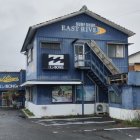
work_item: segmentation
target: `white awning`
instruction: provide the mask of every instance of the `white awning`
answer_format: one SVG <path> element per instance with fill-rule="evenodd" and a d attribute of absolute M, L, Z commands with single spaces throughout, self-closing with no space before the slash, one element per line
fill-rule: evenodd
<path fill-rule="evenodd" d="M 59 85 L 57 84 L 61 85 L 59 84 L 64 85 L 78 85 L 83 83 L 80 81 L 28 81 L 24 83 L 19 86 L 25 86 L 38 85 Z"/>

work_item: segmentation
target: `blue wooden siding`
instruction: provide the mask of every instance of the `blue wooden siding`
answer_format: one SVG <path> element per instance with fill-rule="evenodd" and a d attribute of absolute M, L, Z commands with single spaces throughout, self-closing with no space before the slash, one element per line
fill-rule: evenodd
<path fill-rule="evenodd" d="M 30 80 L 37 79 L 37 40 L 35 39 L 33 39 L 33 58 L 32 63 L 31 61 L 28 65 L 26 62 L 26 80 Z M 26 57 L 26 61 L 27 63 L 27 59 Z"/>
<path fill-rule="evenodd" d="M 136 71 L 138 72 L 132 71 L 131 70 L 128 74 L 128 85 L 139 86 L 140 86 L 140 72 Z"/>
<path fill-rule="evenodd" d="M 74 66 L 74 51 L 72 43 L 75 40 L 71 39 L 63 39 L 63 41 L 59 39 L 47 38 L 48 39 L 44 38 L 39 38 L 38 45 L 38 56 L 37 63 L 38 67 L 37 72 L 38 70 L 37 75 L 37 79 L 42 80 L 66 80 L 64 81 L 71 80 L 80 80 L 80 74 L 81 72 L 75 69 Z M 43 53 L 54 54 L 69 54 L 69 66 L 68 70 L 48 70 L 50 71 L 44 70 L 42 68 L 42 62 L 41 58 Z M 40 42 L 42 41 L 58 41 L 62 42 L 61 45 L 61 50 L 59 51 L 48 50 L 44 48 L 41 48 Z"/>
<path fill-rule="evenodd" d="M 132 92 L 133 95 L 133 99 L 134 109 L 140 109 L 140 86 L 133 86 L 133 91 L 132 89 L 133 94 Z"/>
<path fill-rule="evenodd" d="M 74 67 L 74 51 L 72 43 L 75 39 L 91 39 L 95 40 L 102 50 L 107 54 L 107 42 L 120 42 L 127 43 L 127 35 L 93 18 L 85 14 L 83 14 L 65 20 L 60 22 L 49 25 L 45 27 L 43 27 L 37 30 L 34 41 L 33 56 L 33 62 L 28 65 L 27 68 L 27 80 L 31 80 L 35 79 L 40 80 L 45 79 L 50 80 L 64 80 L 62 79 L 69 80 L 79 80 L 80 78 L 80 71 L 77 71 Z M 41 59 L 42 53 L 59 54 L 69 54 L 70 56 L 69 70 L 67 71 L 43 71 L 41 65 Z M 61 31 L 61 25 L 73 25 L 77 22 L 80 22 L 95 23 L 96 25 L 106 29 L 107 32 L 105 34 L 97 35 L 89 32 L 87 33 L 75 32 L 71 32 Z M 127 72 L 128 70 L 128 46 L 126 46 L 125 49 L 125 58 L 121 59 L 112 59 L 115 64 L 121 71 L 122 72 Z M 61 43 L 61 51 L 58 51 L 48 50 L 40 47 L 40 45 L 41 41 L 60 41 Z"/>
<path fill-rule="evenodd" d="M 35 94 L 35 97 L 37 101 L 35 104 L 41 105 L 46 104 L 59 104 L 57 103 L 52 103 L 52 90 L 54 86 L 57 86 L 55 85 L 38 85 L 37 88 L 37 97 Z M 72 95 L 73 93 L 72 98 L 73 98 L 72 101 L 73 99 L 72 103 L 75 103 L 75 87 L 73 84 L 72 89 Z M 61 102 L 60 104 L 62 104 Z M 34 97 L 34 94 L 33 95 Z"/>
<path fill-rule="evenodd" d="M 139 93 L 140 89 L 140 86 L 139 86 L 125 85 L 127 86 L 123 86 L 122 89 L 122 94 L 121 92 L 122 99 L 122 103 L 120 104 L 116 104 L 110 103 L 110 106 L 113 107 L 121 108 L 126 109 L 140 109 L 140 91 Z"/>
<path fill-rule="evenodd" d="M 37 36 L 42 36 L 58 38 L 71 38 L 76 39 L 74 38 L 81 39 L 88 39 L 101 40 L 116 41 L 127 42 L 127 35 L 117 30 L 116 29 L 109 26 L 85 14 L 81 14 L 83 15 L 80 15 L 67 19 L 63 21 L 61 21 L 57 23 L 52 24 L 45 27 L 40 28 L 37 32 Z M 104 34 L 98 35 L 94 34 L 91 32 L 84 33 L 78 32 L 72 32 L 61 31 L 61 25 L 71 25 L 69 26 L 75 25 L 76 22 L 91 23 L 93 23 L 97 25 L 98 26 L 105 28 L 107 32 Z"/>
<path fill-rule="evenodd" d="M 128 36 L 112 27 L 109 26 L 85 14 L 83 14 L 65 20 L 57 23 L 52 24 L 42 28 L 38 29 L 34 38 L 33 49 L 33 60 L 27 67 L 27 80 L 40 80 L 57 81 L 64 80 L 62 81 L 77 80 L 82 80 L 82 76 L 81 70 L 79 70 L 75 69 L 74 64 L 74 51 L 73 44 L 71 43 L 77 39 L 81 40 L 83 39 L 90 40 L 94 40 L 99 46 L 106 55 L 107 55 L 107 43 L 109 42 L 124 43 L 128 44 Z M 51 70 L 47 71 L 42 69 L 42 55 L 43 53 L 50 54 L 69 54 L 69 69 L 64 71 L 60 70 Z M 62 31 L 61 29 L 61 25 L 67 25 L 71 26 L 75 24 L 76 22 L 91 23 L 93 23 L 102 28 L 106 29 L 106 33 L 104 34 L 98 35 L 91 32 L 76 32 L 72 31 L 70 32 Z M 36 104 L 51 104 L 51 97 L 52 93 L 51 89 L 47 86 L 39 85 L 41 86 L 37 86 L 36 85 L 37 89 L 34 89 L 34 95 L 33 102 Z M 125 49 L 125 58 L 116 58 L 112 59 L 115 65 L 119 68 L 121 72 L 128 72 L 128 47 L 126 44 Z M 45 42 L 43 41 L 50 41 L 54 42 L 57 41 L 61 43 L 61 50 L 50 50 L 43 48 L 41 48 L 41 42 Z M 123 105 L 117 105 L 118 107 L 122 106 L 127 109 L 127 104 L 129 109 L 134 107 L 128 104 L 132 104 L 131 97 L 130 98 L 132 89 L 127 90 L 130 91 L 128 93 L 124 88 L 124 94 L 122 95 L 123 99 L 128 98 L 128 102 L 127 100 Z M 99 101 L 102 102 L 107 102 L 108 100 L 108 95 L 103 92 L 101 88 L 99 88 Z M 84 73 L 85 79 L 84 77 L 85 81 L 84 80 L 85 85 L 91 85 L 95 86 L 95 84 L 89 80 L 86 76 L 86 72 Z"/>

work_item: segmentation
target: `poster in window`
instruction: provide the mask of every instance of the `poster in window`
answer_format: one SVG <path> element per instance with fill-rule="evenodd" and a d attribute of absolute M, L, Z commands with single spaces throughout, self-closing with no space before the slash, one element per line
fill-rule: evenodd
<path fill-rule="evenodd" d="M 52 101 L 53 103 L 57 103 L 58 102 L 59 103 L 60 102 L 64 103 L 62 102 L 72 102 L 72 86 L 55 86 L 54 88 L 53 86 L 52 95 Z"/>

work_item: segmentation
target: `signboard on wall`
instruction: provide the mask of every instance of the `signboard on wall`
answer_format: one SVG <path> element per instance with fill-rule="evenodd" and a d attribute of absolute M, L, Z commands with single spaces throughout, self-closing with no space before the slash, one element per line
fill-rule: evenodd
<path fill-rule="evenodd" d="M 52 70 L 50 69 L 59 70 L 64 70 L 68 69 L 69 59 L 69 55 L 67 54 L 61 54 L 57 55 L 53 54 L 43 54 L 42 57 L 42 66 L 45 71 L 45 69 L 48 70 Z"/>
<path fill-rule="evenodd" d="M 2 72 L 1 74 L 0 72 L 0 90 L 14 89 L 19 87 L 20 78 L 19 77 L 19 73 L 6 72 Z"/>
<path fill-rule="evenodd" d="M 97 34 L 97 35 L 101 34 L 105 34 L 106 33 L 106 29 L 105 29 L 102 27 L 100 27 L 93 23 L 81 22 L 77 22 L 73 25 L 61 25 L 61 29 L 62 31 L 73 32 L 77 32 L 90 33 Z"/>

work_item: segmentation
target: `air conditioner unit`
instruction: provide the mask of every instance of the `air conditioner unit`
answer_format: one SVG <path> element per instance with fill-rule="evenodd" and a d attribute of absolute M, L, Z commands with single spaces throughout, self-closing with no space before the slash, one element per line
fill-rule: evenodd
<path fill-rule="evenodd" d="M 95 106 L 96 111 L 95 109 L 96 112 L 94 113 L 99 114 L 108 113 L 108 104 L 106 103 L 96 103 Z"/>

